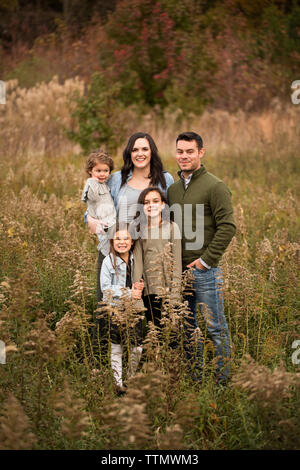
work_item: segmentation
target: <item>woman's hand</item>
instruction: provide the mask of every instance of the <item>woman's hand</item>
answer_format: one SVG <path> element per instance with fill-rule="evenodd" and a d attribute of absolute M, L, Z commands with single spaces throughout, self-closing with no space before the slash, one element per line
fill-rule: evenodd
<path fill-rule="evenodd" d="M 87 215 L 87 223 L 90 230 L 93 234 L 99 233 L 103 233 L 102 225 L 98 220 L 94 218 L 89 215 Z"/>

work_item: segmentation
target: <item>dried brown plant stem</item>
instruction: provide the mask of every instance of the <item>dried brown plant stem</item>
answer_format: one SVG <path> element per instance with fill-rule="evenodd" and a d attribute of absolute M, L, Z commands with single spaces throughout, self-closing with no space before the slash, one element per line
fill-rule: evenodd
<path fill-rule="evenodd" d="M 31 431 L 31 425 L 29 420 L 25 413 L 23 408 L 19 402 L 14 396 L 13 394 L 9 394 L 8 398 L 4 402 L 2 415 L 0 418 L 0 449 L 5 450 L 32 450 L 37 442 L 37 438 Z"/>

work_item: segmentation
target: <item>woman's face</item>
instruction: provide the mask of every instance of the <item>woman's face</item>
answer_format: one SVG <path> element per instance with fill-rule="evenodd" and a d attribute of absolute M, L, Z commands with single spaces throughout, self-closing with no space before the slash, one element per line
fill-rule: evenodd
<path fill-rule="evenodd" d="M 133 148 L 131 152 L 131 159 L 133 164 L 135 168 L 143 169 L 147 167 L 150 167 L 151 155 L 151 151 L 149 143 L 147 139 L 145 138 L 138 138 L 135 142 Z"/>
<path fill-rule="evenodd" d="M 150 192 L 146 194 L 144 201 L 144 212 L 147 217 L 151 217 L 151 218 L 159 216 L 166 204 L 162 201 L 161 196 L 157 191 L 150 191 Z"/>

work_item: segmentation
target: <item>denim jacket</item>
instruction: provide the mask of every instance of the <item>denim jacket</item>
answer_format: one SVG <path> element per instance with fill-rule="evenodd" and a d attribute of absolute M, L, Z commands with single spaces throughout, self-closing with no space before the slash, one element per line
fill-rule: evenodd
<path fill-rule="evenodd" d="M 118 212 L 118 201 L 119 199 L 122 195 L 126 188 L 125 185 L 121 188 L 121 183 L 122 179 L 121 172 L 120 170 L 111 175 L 111 176 L 107 183 L 110 189 L 112 198 L 113 198 L 115 206 Z M 166 183 L 166 187 L 164 190 L 159 183 L 158 187 L 164 192 L 164 193 L 167 197 L 167 191 L 170 185 L 174 183 L 174 180 L 172 176 L 167 171 L 163 171 Z M 130 170 L 127 179 L 126 183 L 127 182 L 131 179 L 132 175 L 132 170 Z"/>
<path fill-rule="evenodd" d="M 126 286 L 126 262 L 118 256 L 116 258 L 116 271 L 113 262 L 113 256 L 114 255 L 110 254 L 104 258 L 101 269 L 100 277 L 100 281 L 101 289 L 105 299 L 105 294 L 107 290 L 111 290 L 113 293 L 113 299 L 116 300 L 122 295 L 123 290 Z M 133 269 L 133 257 L 131 253 L 129 262 L 131 263 L 131 269 Z"/>
<path fill-rule="evenodd" d="M 116 269 L 115 271 L 113 260 L 113 256 L 114 255 L 110 254 L 104 258 L 101 269 L 100 277 L 100 281 L 101 289 L 103 293 L 103 300 L 105 301 L 108 296 L 108 291 L 111 291 L 113 296 L 112 300 L 112 304 L 116 305 L 117 302 L 122 294 L 127 290 L 129 296 L 132 290 L 128 287 L 126 289 L 126 272 L 127 266 L 124 260 L 117 256 L 116 259 Z M 133 302 L 136 309 L 137 309 L 141 312 L 145 310 L 143 300 L 139 299 Z M 131 275 L 133 279 L 134 260 L 132 252 L 130 255 L 129 261 L 131 264 Z"/>

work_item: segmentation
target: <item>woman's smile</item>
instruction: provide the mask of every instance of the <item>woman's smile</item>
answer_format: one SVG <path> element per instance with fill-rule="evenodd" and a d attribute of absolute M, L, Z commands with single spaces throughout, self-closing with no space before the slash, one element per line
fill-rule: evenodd
<path fill-rule="evenodd" d="M 134 166 L 140 168 L 144 168 L 148 166 L 149 165 L 150 167 L 151 155 L 151 151 L 150 146 L 147 139 L 145 138 L 138 138 L 135 142 L 135 143 L 131 152 L 131 159 Z"/>

